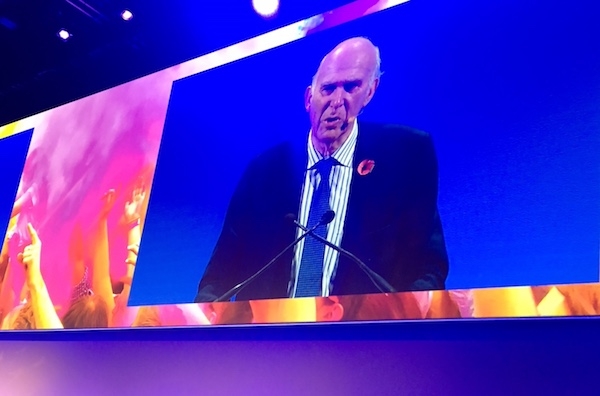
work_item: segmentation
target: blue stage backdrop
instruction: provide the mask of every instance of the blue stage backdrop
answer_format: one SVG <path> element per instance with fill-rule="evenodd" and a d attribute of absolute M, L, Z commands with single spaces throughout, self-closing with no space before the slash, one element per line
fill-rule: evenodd
<path fill-rule="evenodd" d="M 256 155 L 293 135 L 308 133 L 309 123 L 303 108 L 303 94 L 322 57 L 342 40 L 354 36 L 367 36 L 381 49 L 383 75 L 376 97 L 361 116 L 361 120 L 403 124 L 430 132 L 436 145 L 440 172 L 439 206 L 450 259 L 449 288 L 466 288 L 599 281 L 600 168 L 598 158 L 600 144 L 600 32 L 594 10 L 565 3 L 559 6 L 531 1 L 455 2 L 437 1 L 414 1 L 243 60 L 174 83 L 130 304 L 180 303 L 193 301 L 198 284 L 220 232 L 231 195 L 247 164 Z"/>

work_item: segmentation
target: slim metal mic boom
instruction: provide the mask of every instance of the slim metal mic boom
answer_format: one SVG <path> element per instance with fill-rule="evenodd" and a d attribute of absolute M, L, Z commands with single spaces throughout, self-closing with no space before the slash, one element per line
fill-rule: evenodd
<path fill-rule="evenodd" d="M 394 293 L 396 291 L 385 279 L 370 268 L 360 259 L 350 252 L 330 242 L 319 234 L 313 233 L 314 229 L 309 229 L 302 225 L 295 219 L 293 221 L 295 225 L 316 239 L 345 256 L 349 258 L 357 264 L 366 274 L 374 285 L 383 293 Z M 332 220 L 335 215 L 334 211 L 327 211 L 333 213 Z"/>
<path fill-rule="evenodd" d="M 258 271 L 250 277 L 232 288 L 224 294 L 213 301 L 214 302 L 221 302 L 230 300 L 232 297 L 251 283 L 263 273 L 272 265 L 284 254 L 308 235 L 310 234 L 320 226 L 328 224 L 332 221 L 336 214 L 330 210 L 325 212 L 318 223 L 313 227 L 309 229 L 304 229 L 305 233 L 298 237 L 276 256 Z M 287 214 L 286 217 L 291 219 Z"/>

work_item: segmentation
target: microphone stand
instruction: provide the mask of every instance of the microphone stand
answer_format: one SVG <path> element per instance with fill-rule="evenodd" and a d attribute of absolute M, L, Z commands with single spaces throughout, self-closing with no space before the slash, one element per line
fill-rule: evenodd
<path fill-rule="evenodd" d="M 330 242 L 321 236 L 313 232 L 315 229 L 308 229 L 296 220 L 293 222 L 300 228 L 310 235 L 321 242 L 345 256 L 349 258 L 357 264 L 361 270 L 363 270 L 375 286 L 383 293 L 395 293 L 396 291 L 385 279 L 370 268 L 361 260 L 356 256 L 350 252 Z"/>
<path fill-rule="evenodd" d="M 310 229 L 304 228 L 305 233 L 298 237 L 276 256 L 264 266 L 249 278 L 238 284 L 224 294 L 213 301 L 214 302 L 222 302 L 230 300 L 232 296 L 236 294 L 257 278 L 263 273 L 291 248 L 293 247 L 308 235 L 314 233 L 312 232 L 321 225 L 325 225 L 332 221 L 333 217 L 331 214 L 326 212 L 321 219 L 320 222 Z"/>

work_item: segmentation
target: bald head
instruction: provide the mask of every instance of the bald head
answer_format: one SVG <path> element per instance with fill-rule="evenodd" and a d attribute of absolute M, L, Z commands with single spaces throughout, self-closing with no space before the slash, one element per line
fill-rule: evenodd
<path fill-rule="evenodd" d="M 330 155 L 342 145 L 350 134 L 356 118 L 360 112 L 371 100 L 379 83 L 380 71 L 379 50 L 366 38 L 359 37 L 346 40 L 339 44 L 323 58 L 311 84 L 307 89 L 305 96 L 305 107 L 310 116 L 313 146 L 324 155 Z"/>
<path fill-rule="evenodd" d="M 322 68 L 330 67 L 332 63 L 338 65 L 349 65 L 354 64 L 367 70 L 370 76 L 370 81 L 380 78 L 381 73 L 380 68 L 381 62 L 379 49 L 369 39 L 362 37 L 356 37 L 345 40 L 339 44 L 323 58 L 316 73 L 313 77 L 312 84 L 313 88 L 320 72 Z"/>

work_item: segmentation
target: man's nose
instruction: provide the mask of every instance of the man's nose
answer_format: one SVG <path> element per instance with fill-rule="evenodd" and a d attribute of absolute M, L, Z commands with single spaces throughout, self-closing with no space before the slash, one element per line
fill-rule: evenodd
<path fill-rule="evenodd" d="M 331 106 L 335 108 L 338 108 L 342 106 L 344 102 L 343 90 L 338 88 L 333 92 L 331 102 Z"/>

